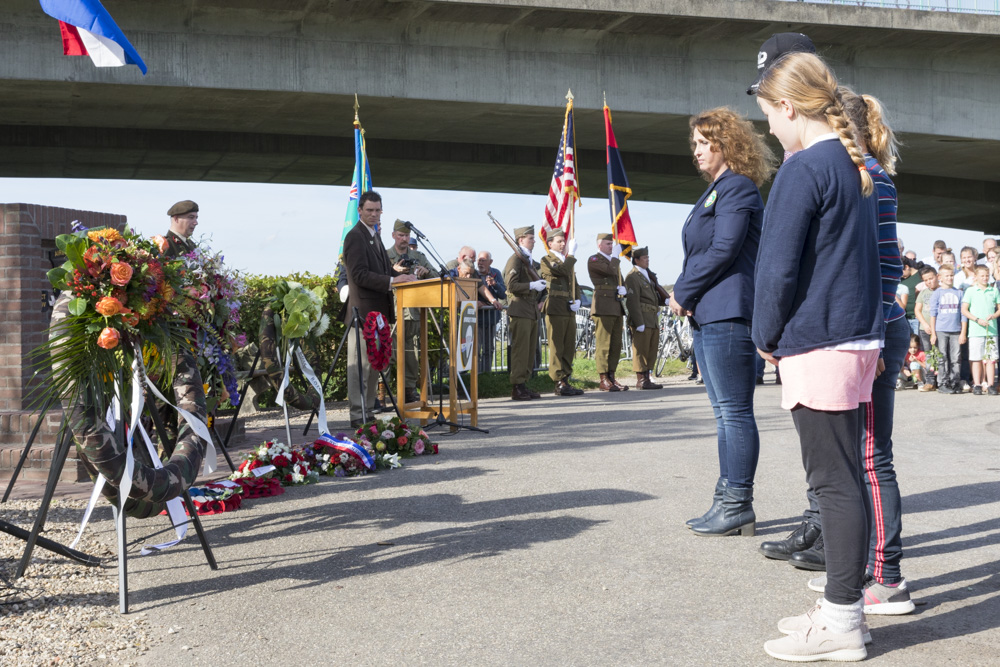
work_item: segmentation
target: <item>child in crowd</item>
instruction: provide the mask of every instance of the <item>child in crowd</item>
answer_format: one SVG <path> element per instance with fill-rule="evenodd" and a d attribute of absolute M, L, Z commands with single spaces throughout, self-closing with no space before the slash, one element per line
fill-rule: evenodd
<path fill-rule="evenodd" d="M 964 246 L 960 253 L 961 266 L 957 268 L 954 281 L 954 287 L 963 291 L 975 283 L 975 270 L 978 253 L 976 249 L 969 246 Z"/>
<path fill-rule="evenodd" d="M 997 327 L 996 320 L 1000 315 L 1000 294 L 996 287 L 989 286 L 989 269 L 985 266 L 977 266 L 976 271 L 976 284 L 967 290 L 962 300 L 962 314 L 967 319 L 962 328 L 962 343 L 967 337 L 969 344 L 969 357 L 973 379 L 973 394 L 982 396 L 984 369 L 988 394 L 993 396 L 998 393 L 994 385 L 994 364 L 998 357 L 997 350 Z"/>
<path fill-rule="evenodd" d="M 931 330 L 930 343 L 937 346 L 942 354 L 941 367 L 938 371 L 938 389 L 940 393 L 952 394 L 961 392 L 960 365 L 960 339 L 963 329 L 963 319 L 961 309 L 963 291 L 954 287 L 955 270 L 950 264 L 943 264 L 938 273 L 939 288 L 933 291 L 928 301 L 928 306 L 924 314 L 929 321 Z"/>
<path fill-rule="evenodd" d="M 956 255 L 949 249 L 944 253 L 942 254 L 941 267 L 947 264 L 953 266 L 957 266 Z M 940 267 L 937 267 L 937 270 L 940 270 Z"/>
<path fill-rule="evenodd" d="M 910 338 L 910 345 L 901 370 L 900 378 L 901 382 L 912 381 L 914 386 L 919 386 L 923 381 L 924 376 L 927 370 L 926 355 L 921 349 L 919 336 L 914 334 Z M 903 386 L 898 386 L 898 388 L 903 388 Z"/>
<path fill-rule="evenodd" d="M 915 318 L 918 322 L 920 327 L 918 332 L 923 350 L 929 351 L 931 346 L 930 336 L 933 331 L 929 319 L 929 311 L 927 307 L 930 298 L 938 287 L 938 278 L 936 269 L 930 266 L 925 266 L 919 271 L 923 281 L 924 289 L 918 293 L 914 310 Z M 934 391 L 936 378 L 934 370 L 928 369 L 925 379 L 925 383 L 919 391 Z"/>

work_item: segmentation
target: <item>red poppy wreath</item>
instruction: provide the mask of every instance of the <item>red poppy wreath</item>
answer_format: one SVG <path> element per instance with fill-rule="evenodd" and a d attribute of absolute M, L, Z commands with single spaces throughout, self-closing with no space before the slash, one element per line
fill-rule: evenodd
<path fill-rule="evenodd" d="M 392 353 L 391 327 L 385 317 L 377 312 L 370 312 L 367 316 L 363 328 L 363 333 L 368 359 L 371 365 L 376 371 L 381 372 L 388 368 Z"/>

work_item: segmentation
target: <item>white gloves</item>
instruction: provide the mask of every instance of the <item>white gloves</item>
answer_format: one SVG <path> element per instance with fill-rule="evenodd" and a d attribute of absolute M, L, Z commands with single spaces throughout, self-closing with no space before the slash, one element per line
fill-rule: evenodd
<path fill-rule="evenodd" d="M 578 311 L 581 306 L 581 301 L 579 300 L 575 300 L 570 303 L 570 310 L 574 313 Z"/>
<path fill-rule="evenodd" d="M 615 243 L 612 247 L 612 258 L 620 257 L 622 251 L 622 247 L 620 243 Z"/>
<path fill-rule="evenodd" d="M 626 296 L 627 294 L 627 289 L 624 285 L 619 285 L 617 288 L 617 292 L 619 296 Z"/>
<path fill-rule="evenodd" d="M 540 292 L 546 288 L 546 280 L 538 280 L 536 281 L 531 281 L 529 284 L 529 289 Z"/>
<path fill-rule="evenodd" d="M 576 252 L 578 248 L 578 244 L 575 238 L 568 241 L 566 248 L 567 256 L 575 256 Z"/>
<path fill-rule="evenodd" d="M 640 333 L 644 332 L 645 328 L 645 325 L 639 325 L 641 326 L 636 327 L 636 332 Z"/>
<path fill-rule="evenodd" d="M 342 303 L 346 303 L 348 298 L 349 289 L 349 285 L 344 285 L 339 292 L 340 299 Z"/>

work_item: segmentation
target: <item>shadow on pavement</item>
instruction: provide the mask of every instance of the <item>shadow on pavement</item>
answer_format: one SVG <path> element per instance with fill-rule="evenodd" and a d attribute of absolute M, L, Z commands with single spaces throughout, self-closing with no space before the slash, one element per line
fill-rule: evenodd
<path fill-rule="evenodd" d="M 256 582 L 264 571 L 268 580 L 288 578 L 305 582 L 292 587 L 297 588 L 351 577 L 453 559 L 492 557 L 507 551 L 525 549 L 539 543 L 570 538 L 605 521 L 568 516 L 515 519 L 518 515 L 565 511 L 585 507 L 617 505 L 655 499 L 649 494 L 617 489 L 591 489 L 467 503 L 455 494 L 435 494 L 357 502 L 336 500 L 315 506 L 222 522 L 207 521 L 207 530 L 214 550 L 245 543 L 257 543 L 259 556 L 234 560 L 220 559 L 220 574 L 184 584 L 180 600 L 203 596 Z M 333 536 L 346 529 L 388 530 L 411 524 L 448 521 L 470 524 L 391 538 L 391 544 L 337 545 Z M 177 595 L 177 583 L 136 591 L 136 600 L 149 601 L 165 600 L 154 607 L 173 603 L 169 596 Z M 267 545 L 282 541 L 287 547 L 274 555 L 260 553 Z M 305 487 L 325 495 L 340 485 L 325 485 L 321 487 Z M 305 541 L 313 548 L 289 552 L 287 546 Z M 164 561 L 164 567 L 151 567 L 147 571 L 173 569 Z M 201 550 L 195 541 L 186 550 Z M 330 535 L 329 543 L 322 540 L 324 535 Z M 204 567 L 201 562 L 190 567 Z"/>
<path fill-rule="evenodd" d="M 912 549 L 913 545 L 987 532 L 1000 529 L 1000 519 L 992 519 L 963 526 L 958 526 L 938 531 L 924 533 L 906 537 L 905 542 L 907 557 L 916 550 Z M 937 551 L 936 553 L 946 553 L 947 551 Z"/>
<path fill-rule="evenodd" d="M 897 617 L 898 622 L 889 627 L 871 629 L 878 654 L 934 642 L 938 640 L 969 636 L 1000 627 L 1000 561 L 994 561 L 928 578 L 913 581 L 914 601 L 918 604 L 918 615 Z M 964 602 L 949 611 L 926 615 L 919 612 L 950 602 Z M 939 586 L 950 586 L 947 589 L 927 596 L 921 594 L 921 589 L 930 589 Z M 977 601 L 969 603 L 972 598 L 981 598 Z"/>
<path fill-rule="evenodd" d="M 270 557 L 264 556 L 242 566 L 223 563 L 219 574 L 184 583 L 182 587 L 175 583 L 132 591 L 134 604 L 149 608 L 172 605 L 181 600 L 191 600 L 246 586 L 266 580 L 290 579 L 287 590 L 307 588 L 334 581 L 341 581 L 357 575 L 366 576 L 429 564 L 440 564 L 445 560 L 493 557 L 508 551 L 527 549 L 538 543 L 569 539 L 604 522 L 569 516 L 496 521 L 467 526 L 445 528 L 394 538 L 390 541 L 343 547 L 332 547 Z M 285 537 L 295 539 L 300 523 L 275 534 L 270 539 Z"/>
<path fill-rule="evenodd" d="M 936 489 L 931 491 L 908 495 L 902 498 L 902 505 L 904 514 L 932 511 L 941 511 L 952 510 L 993 503 L 1000 497 L 1000 481 L 993 481 Z"/>

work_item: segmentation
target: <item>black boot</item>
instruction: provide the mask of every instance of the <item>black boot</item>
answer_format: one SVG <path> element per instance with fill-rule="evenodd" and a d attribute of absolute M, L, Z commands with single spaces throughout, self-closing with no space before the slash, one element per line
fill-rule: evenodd
<path fill-rule="evenodd" d="M 768 541 L 761 544 L 759 551 L 768 558 L 780 560 L 789 560 L 794 553 L 807 550 L 814 544 L 821 534 L 821 528 L 804 520 L 801 525 L 792 532 L 786 539 L 778 541 Z"/>
<path fill-rule="evenodd" d="M 696 535 L 705 536 L 725 536 L 736 534 L 752 537 L 755 533 L 755 514 L 752 506 L 753 494 L 753 488 L 735 488 L 728 486 L 724 489 L 721 509 L 712 517 L 700 523 L 694 525 L 690 528 Z"/>
<path fill-rule="evenodd" d="M 713 496 L 713 502 L 710 508 L 706 513 L 699 517 L 693 518 L 686 521 L 686 525 L 690 528 L 694 525 L 711 518 L 721 509 L 723 496 L 723 492 L 727 485 L 727 479 L 719 476 Z"/>
<path fill-rule="evenodd" d="M 794 553 L 789 560 L 792 565 L 800 569 L 815 571 L 826 571 L 826 566 L 824 544 L 822 533 L 821 533 L 811 548 L 806 550 Z"/>

